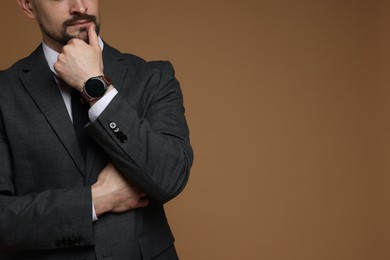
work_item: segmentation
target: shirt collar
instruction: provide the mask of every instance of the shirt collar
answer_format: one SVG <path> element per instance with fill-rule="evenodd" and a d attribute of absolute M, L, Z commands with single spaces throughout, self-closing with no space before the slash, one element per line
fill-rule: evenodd
<path fill-rule="evenodd" d="M 57 74 L 54 68 L 54 64 L 56 63 L 59 53 L 58 53 L 43 42 L 42 41 L 42 46 L 45 58 L 52 72 L 56 75 L 58 75 Z M 102 50 L 103 50 L 104 45 L 103 41 L 99 35 L 98 40 L 99 44 Z"/>

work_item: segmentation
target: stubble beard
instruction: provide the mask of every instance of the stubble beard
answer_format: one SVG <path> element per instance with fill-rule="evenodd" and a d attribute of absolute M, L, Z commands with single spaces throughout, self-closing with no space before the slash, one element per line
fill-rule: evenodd
<path fill-rule="evenodd" d="M 91 22 L 95 24 L 95 30 L 97 35 L 99 35 L 100 29 L 100 23 L 98 23 L 96 17 L 91 15 L 83 14 L 79 15 L 77 15 L 70 19 L 64 22 L 61 31 L 56 33 L 56 32 L 51 31 L 44 26 L 39 20 L 38 22 L 40 27 L 42 31 L 45 35 L 63 46 L 67 44 L 71 39 L 77 38 L 89 43 L 88 36 L 88 28 L 86 27 L 81 27 L 79 31 L 76 35 L 72 35 L 67 32 L 67 28 L 72 24 L 80 20 L 86 20 Z"/>

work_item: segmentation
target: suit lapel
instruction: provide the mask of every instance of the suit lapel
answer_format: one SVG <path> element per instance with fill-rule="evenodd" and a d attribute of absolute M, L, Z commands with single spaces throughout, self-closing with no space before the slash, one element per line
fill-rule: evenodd
<path fill-rule="evenodd" d="M 95 167 L 101 167 L 100 163 L 95 163 L 106 160 L 105 154 L 102 158 L 101 150 L 95 144 L 88 147 L 86 162 L 84 162 L 78 143 L 71 120 L 59 90 L 52 73 L 48 66 L 40 45 L 26 60 L 24 68 L 20 78 L 25 88 L 41 111 L 64 146 L 70 156 L 87 182 L 90 177 L 90 173 L 93 172 Z M 128 70 L 124 56 L 118 51 L 105 43 L 103 52 L 104 68 L 104 73 L 111 78 L 116 89 L 119 91 L 125 81 Z"/>
<path fill-rule="evenodd" d="M 21 80 L 26 90 L 30 95 L 45 117 L 71 157 L 79 169 L 80 173 L 84 175 L 85 163 L 80 151 L 72 123 L 60 92 L 52 73 L 48 66 L 41 47 L 40 45 L 27 59 L 27 62 L 22 75 Z"/>
<path fill-rule="evenodd" d="M 105 75 L 107 75 L 111 78 L 116 89 L 119 91 L 125 80 L 128 68 L 125 63 L 125 60 L 122 54 L 118 51 L 107 44 L 105 43 L 104 49 L 103 51 L 104 71 Z"/>

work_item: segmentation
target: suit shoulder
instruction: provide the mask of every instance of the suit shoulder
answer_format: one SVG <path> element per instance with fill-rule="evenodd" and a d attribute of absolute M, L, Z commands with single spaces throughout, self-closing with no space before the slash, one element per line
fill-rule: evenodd
<path fill-rule="evenodd" d="M 108 61 L 109 60 L 111 59 L 108 57 L 116 57 L 113 59 L 118 59 L 124 61 L 130 67 L 131 67 L 143 70 L 144 69 L 148 70 L 163 69 L 164 67 L 173 69 L 172 68 L 172 64 L 168 61 L 158 60 L 148 61 L 141 57 L 134 54 L 128 53 L 124 53 L 114 48 L 107 44 L 106 44 L 104 48 L 105 48 L 103 52 L 103 58 L 106 57 Z"/>
<path fill-rule="evenodd" d="M 123 53 L 125 54 L 121 54 L 125 57 L 125 59 L 132 63 L 136 66 L 139 67 L 150 68 L 161 68 L 165 66 L 172 66 L 170 61 L 164 60 L 154 60 L 148 61 L 136 55 L 127 53 Z"/>
<path fill-rule="evenodd" d="M 10 80 L 13 78 L 15 78 L 15 75 L 20 73 L 20 72 L 24 66 L 28 57 L 24 57 L 26 58 L 21 59 L 13 64 L 9 67 L 3 70 L 0 70 L 0 81 L 1 81 L 5 79 L 9 81 Z"/>

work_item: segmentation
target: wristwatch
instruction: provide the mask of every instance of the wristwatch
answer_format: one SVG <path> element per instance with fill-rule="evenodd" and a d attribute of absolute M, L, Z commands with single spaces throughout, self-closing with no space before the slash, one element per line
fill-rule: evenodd
<path fill-rule="evenodd" d="M 81 92 L 81 96 L 82 96 L 84 100 L 88 102 L 99 99 L 104 95 L 108 88 L 112 83 L 111 79 L 108 77 L 103 75 L 99 75 L 101 76 L 92 77 L 87 80 L 84 84 L 84 86 Z"/>

